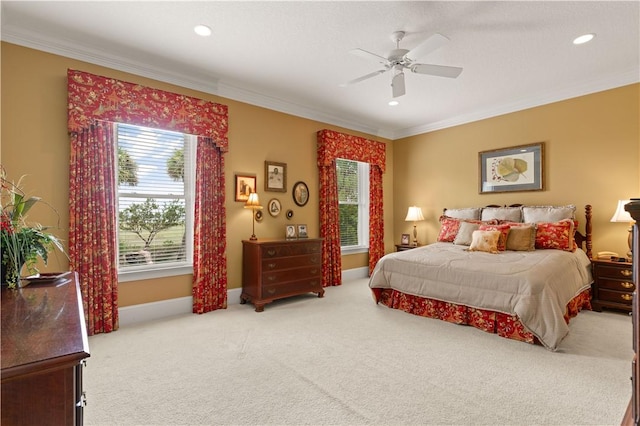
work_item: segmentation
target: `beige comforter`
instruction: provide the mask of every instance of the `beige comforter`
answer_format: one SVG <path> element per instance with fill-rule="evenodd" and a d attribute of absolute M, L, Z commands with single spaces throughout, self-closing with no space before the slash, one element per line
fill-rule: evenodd
<path fill-rule="evenodd" d="M 556 250 L 537 250 L 529 252 L 508 251 L 497 254 L 465 251 L 467 247 L 446 243 L 436 243 L 427 246 L 386 255 L 377 263 L 369 283 L 370 288 L 391 288 L 405 293 L 508 314 L 516 314 L 524 326 L 538 338 L 545 347 L 555 351 L 569 330 L 564 318 L 565 308 L 570 300 L 589 286 L 592 281 L 590 262 L 585 253 L 578 249 L 573 253 Z"/>

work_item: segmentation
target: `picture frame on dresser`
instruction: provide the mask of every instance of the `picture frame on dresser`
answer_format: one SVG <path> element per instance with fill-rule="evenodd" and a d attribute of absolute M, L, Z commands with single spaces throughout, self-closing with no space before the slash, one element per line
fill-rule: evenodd
<path fill-rule="evenodd" d="M 300 238 L 308 238 L 307 229 L 307 225 L 305 224 L 298 224 L 297 227 L 297 237 Z"/>
<path fill-rule="evenodd" d="M 544 190 L 544 141 L 534 144 L 514 146 L 510 147 L 479 152 L 478 162 L 479 180 L 479 194 L 490 193 L 525 191 L 539 191 Z"/>
<path fill-rule="evenodd" d="M 409 245 L 410 243 L 410 234 L 402 234 L 401 237 L 401 245 Z"/>
<path fill-rule="evenodd" d="M 286 225 L 285 228 L 285 238 L 288 239 L 293 239 L 297 238 L 296 230 L 296 226 L 294 225 Z"/>

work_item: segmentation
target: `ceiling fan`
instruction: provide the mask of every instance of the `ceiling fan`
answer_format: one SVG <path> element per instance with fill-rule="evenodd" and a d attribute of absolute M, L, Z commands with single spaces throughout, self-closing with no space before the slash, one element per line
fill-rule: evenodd
<path fill-rule="evenodd" d="M 402 49 L 399 47 L 399 43 L 405 36 L 405 31 L 396 31 L 391 34 L 391 38 L 396 44 L 396 49 L 391 50 L 387 58 L 359 48 L 351 50 L 350 53 L 354 54 L 368 60 L 373 60 L 383 65 L 384 68 L 349 81 L 341 86 L 348 86 L 360 82 L 391 70 L 393 74 L 391 83 L 393 99 L 406 93 L 405 89 L 404 70 L 407 69 L 414 73 L 451 78 L 457 78 L 463 69 L 459 67 L 429 64 L 423 64 L 415 62 L 420 58 L 432 52 L 446 44 L 450 40 L 446 37 L 437 33 L 426 39 L 412 50 Z"/>

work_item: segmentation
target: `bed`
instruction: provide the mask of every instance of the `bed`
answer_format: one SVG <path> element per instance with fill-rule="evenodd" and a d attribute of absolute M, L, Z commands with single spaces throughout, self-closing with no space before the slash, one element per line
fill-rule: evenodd
<path fill-rule="evenodd" d="M 499 206 L 492 205 L 480 208 L 445 209 L 440 219 L 440 230 L 436 243 L 385 255 L 380 259 L 371 275 L 369 282 L 376 303 L 413 314 L 470 326 L 508 338 L 541 345 L 550 350 L 557 350 L 562 340 L 569 333 L 569 320 L 583 309 L 590 309 L 591 267 L 591 205 L 585 206 L 584 234 L 576 230 L 580 224 L 575 215 L 575 206 L 529 206 L 521 205 Z"/>

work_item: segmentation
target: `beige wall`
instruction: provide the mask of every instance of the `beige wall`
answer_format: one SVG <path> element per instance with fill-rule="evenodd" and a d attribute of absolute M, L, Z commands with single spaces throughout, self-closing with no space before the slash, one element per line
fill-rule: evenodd
<path fill-rule="evenodd" d="M 270 198 L 279 198 L 284 210 L 294 210 L 294 219 L 288 222 L 282 214 L 275 219 L 266 213 L 263 221 L 256 224 L 256 235 L 260 238 L 275 238 L 283 236 L 285 223 L 305 223 L 311 237 L 318 237 L 318 179 L 316 160 L 316 131 L 326 128 L 385 142 L 389 141 L 376 137 L 238 102 L 208 94 L 7 43 L 2 43 L 1 84 L 1 139 L 0 160 L 14 180 L 26 173 L 28 193 L 40 196 L 56 208 L 60 217 L 60 230 L 58 234 L 64 241 L 68 240 L 68 179 L 69 145 L 66 123 L 66 77 L 67 67 L 226 104 L 229 109 L 229 151 L 225 158 L 228 278 L 229 288 L 241 287 L 241 240 L 250 238 L 252 222 L 250 211 L 243 208 L 243 203 L 234 201 L 234 173 L 252 173 L 257 175 L 258 183 L 257 191 L 264 206 Z M 120 283 L 119 288 L 119 306 L 125 306 L 191 295 L 191 275 L 160 279 Z M 264 160 L 287 163 L 287 193 L 264 192 Z M 306 181 L 312 196 L 305 207 L 297 207 L 291 197 L 290 187 L 297 181 Z M 383 179 L 385 197 L 384 205 L 392 205 L 393 164 L 392 145 L 387 143 L 388 167 Z M 343 269 L 366 266 L 369 258 L 365 255 L 343 256 Z M 29 218 L 44 224 L 51 224 L 57 218 L 46 209 L 34 209 Z M 68 268 L 68 261 L 62 256 L 54 257 L 42 271 L 55 271 Z M 393 240 L 392 226 L 385 231 L 385 239 L 392 249 Z M 385 211 L 385 223 L 393 224 L 392 209 Z"/>
<path fill-rule="evenodd" d="M 640 84 L 633 85 L 400 140 L 394 142 L 230 100 L 208 94 L 3 42 L 1 53 L 1 119 L 0 160 L 12 178 L 27 174 L 27 190 L 46 199 L 59 213 L 62 239 L 67 240 L 69 142 L 66 127 L 66 69 L 72 68 L 226 104 L 229 108 L 229 152 L 225 158 L 228 276 L 229 288 L 241 287 L 241 241 L 251 235 L 251 213 L 233 200 L 235 172 L 254 173 L 258 176 L 258 193 L 263 204 L 273 197 L 279 198 L 285 210 L 291 208 L 296 213 L 291 223 L 307 223 L 311 237 L 318 235 L 318 182 L 316 163 L 316 132 L 325 127 L 387 143 L 387 170 L 384 176 L 385 250 L 391 252 L 403 233 L 411 233 L 412 225 L 403 221 L 408 206 L 414 204 L 423 208 L 427 221 L 418 224 L 419 242 L 434 242 L 438 229 L 437 218 L 443 207 L 462 207 L 497 203 L 558 204 L 573 203 L 581 208 L 588 203 L 594 206 L 594 250 L 626 251 L 626 225 L 608 223 L 618 199 L 640 196 L 640 148 L 639 112 Z M 478 195 L 478 151 L 542 141 L 546 144 L 545 171 L 546 191 Z M 122 283 L 119 287 L 120 307 L 191 295 L 191 275 L 161 279 Z M 313 196 L 303 209 L 294 205 L 290 193 L 263 192 L 264 160 L 288 163 L 288 187 L 298 180 L 306 181 Z M 260 238 L 281 237 L 286 220 L 283 216 L 274 219 L 267 214 L 262 223 L 256 223 L 256 234 Z M 366 266 L 367 255 L 343 256 L 343 269 Z M 57 218 L 46 209 L 34 210 L 30 218 L 44 224 L 50 224 Z M 55 256 L 44 271 L 56 271 L 69 267 L 65 258 Z"/>
<path fill-rule="evenodd" d="M 414 204 L 422 207 L 426 221 L 418 224 L 419 242 L 426 243 L 435 241 L 439 229 L 437 219 L 445 206 L 449 208 L 518 203 L 533 204 L 575 204 L 583 220 L 584 205 L 589 204 L 593 206 L 594 251 L 611 250 L 624 254 L 627 250 L 626 239 L 627 225 L 609 222 L 617 204 L 617 200 L 640 196 L 640 84 L 635 84 L 619 88 L 416 136 L 394 142 L 394 239 L 399 242 L 400 234 L 412 232 L 412 225 L 403 221 L 408 206 Z M 478 194 L 478 152 L 537 142 L 545 142 L 545 163 L 546 187 L 545 191 Z"/>

